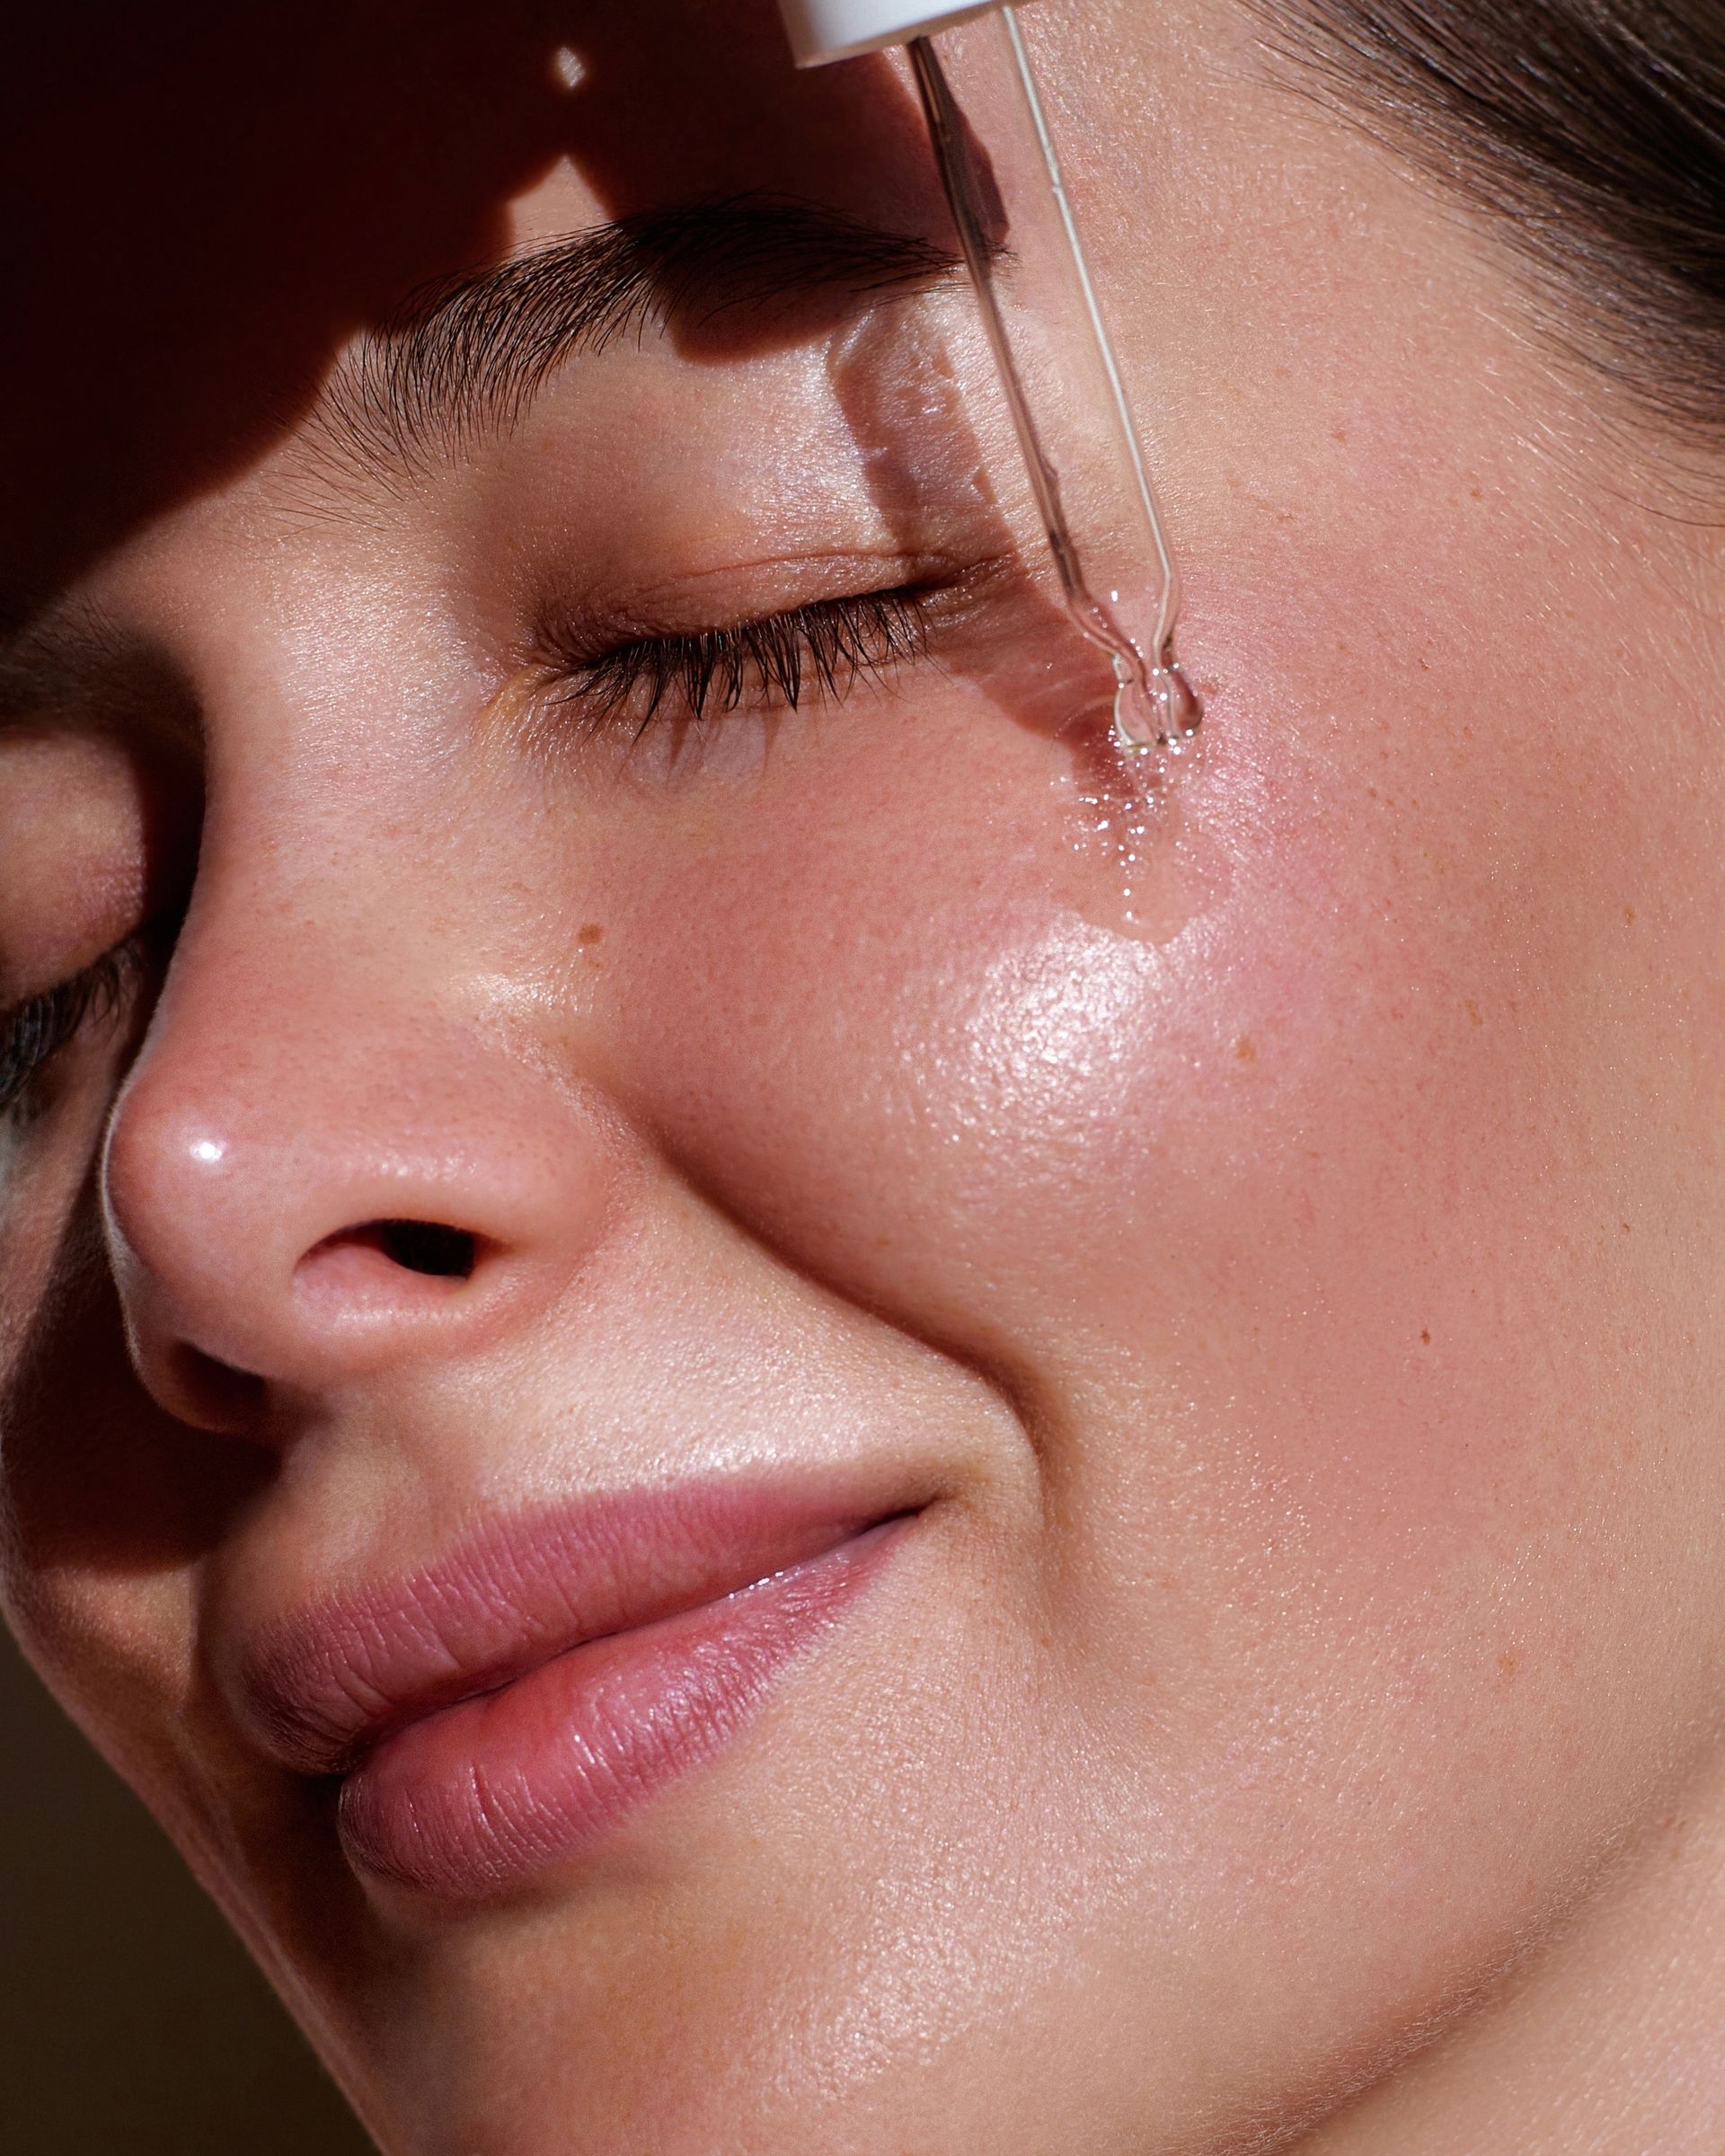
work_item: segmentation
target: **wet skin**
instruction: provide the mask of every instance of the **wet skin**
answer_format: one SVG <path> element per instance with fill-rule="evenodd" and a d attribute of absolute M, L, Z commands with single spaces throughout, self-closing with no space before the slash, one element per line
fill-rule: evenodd
<path fill-rule="evenodd" d="M 1034 21 L 1187 575 L 1184 652 L 1208 719 L 1122 867 L 1090 663 L 1058 634 L 961 288 L 936 268 L 691 316 L 558 368 L 511 427 L 355 442 L 357 350 L 418 287 L 623 216 L 753 194 L 812 200 L 940 250 L 948 241 L 899 79 L 881 66 L 793 82 L 759 11 L 569 11 L 246 29 L 186 56 L 141 147 L 122 40 L 88 165 L 34 213 L 27 425 L 6 447 L 17 691 L 0 747 L 0 1006 L 38 997 L 152 922 L 122 1012 L 87 1028 L 13 1105 L 0 1144 L 0 1409 L 9 1614 L 50 1683 L 181 1842 L 393 2153 L 1215 2151 L 1264 2130 L 1314 2152 L 1568 2149 L 1583 2117 L 1610 2148 L 1702 2149 L 1725 2103 L 1705 2064 L 1719 1948 L 1722 1230 L 1718 560 L 1580 375 L 1550 358 L 1506 256 L 1333 115 L 1275 84 L 1242 16 L 1050 7 Z M 250 1645 L 323 1595 L 430 1566 L 477 1526 L 581 1498 L 698 1483 L 816 1489 L 906 1522 L 886 1562 L 724 1745 L 569 1859 L 458 1898 L 367 1869 L 341 1840 L 335 1785 L 271 1756 L 234 1675 Z M 727 715 L 606 705 L 581 668 L 620 643 L 905 588 L 924 609 L 916 641 L 789 707 L 752 677 Z M 467 1271 L 404 1266 L 370 1224 L 404 1219 L 473 1238 Z M 87 78 L 36 54 L 44 107 L 13 154 L 27 163 Z"/>

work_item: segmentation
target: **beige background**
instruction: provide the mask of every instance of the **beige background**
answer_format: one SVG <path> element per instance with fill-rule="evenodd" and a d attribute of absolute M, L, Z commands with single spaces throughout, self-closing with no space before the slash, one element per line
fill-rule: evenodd
<path fill-rule="evenodd" d="M 8 1641 L 0 1634 L 0 2149 L 36 2156 L 363 2156 L 370 2148 L 261 1980 L 146 1815 L 57 1710 Z"/>

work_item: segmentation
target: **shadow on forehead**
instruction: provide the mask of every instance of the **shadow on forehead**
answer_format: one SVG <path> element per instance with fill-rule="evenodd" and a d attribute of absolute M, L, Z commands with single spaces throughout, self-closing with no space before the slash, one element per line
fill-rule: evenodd
<path fill-rule="evenodd" d="M 491 430 L 514 428 L 549 378 L 571 360 L 669 337 L 685 355 L 718 359 L 818 337 L 867 305 L 923 290 L 956 271 L 958 258 L 925 237 L 889 231 L 806 201 L 754 194 L 627 216 L 414 294 L 403 310 L 343 355 L 319 411 L 319 430 L 332 447 L 373 470 L 390 464 L 417 470 Z"/>
<path fill-rule="evenodd" d="M 940 231 L 942 217 L 907 99 L 883 63 L 795 75 L 767 0 L 250 0 L 243 7 L 75 0 L 59 10 L 9 10 L 0 30 L 0 216 L 8 266 L 0 427 L 0 626 L 16 623 L 142 523 L 249 466 L 305 417 L 337 353 L 360 332 L 397 319 L 406 295 L 509 254 L 509 205 L 567 157 L 615 218 L 757 190 L 826 202 L 852 216 L 912 232 Z"/>

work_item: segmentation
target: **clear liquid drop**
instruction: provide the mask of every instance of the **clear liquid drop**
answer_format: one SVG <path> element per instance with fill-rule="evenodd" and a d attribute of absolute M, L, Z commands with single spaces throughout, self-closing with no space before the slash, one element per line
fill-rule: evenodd
<path fill-rule="evenodd" d="M 1130 660 L 1110 652 L 1117 685 L 1114 706 L 1114 735 L 1118 747 L 1128 755 L 1140 755 L 1157 748 L 1176 755 L 1181 754 L 1198 732 L 1202 718 L 1200 701 L 1176 661 L 1146 670 L 1134 653 Z"/>

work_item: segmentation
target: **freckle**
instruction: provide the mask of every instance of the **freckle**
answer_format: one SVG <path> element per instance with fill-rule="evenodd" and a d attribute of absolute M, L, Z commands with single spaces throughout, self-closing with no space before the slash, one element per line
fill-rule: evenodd
<path fill-rule="evenodd" d="M 601 924 L 590 923 L 583 926 L 579 931 L 577 941 L 581 947 L 590 947 L 601 942 L 605 932 Z"/>
<path fill-rule="evenodd" d="M 1632 906 L 1625 906 L 1623 910 L 1623 918 L 1626 925 L 1633 925 L 1636 917 L 1635 909 Z"/>
<path fill-rule="evenodd" d="M 1623 1220 L 1620 1224 L 1621 1232 L 1625 1234 L 1632 1233 L 1631 1224 Z"/>
<path fill-rule="evenodd" d="M 1514 1650 L 1505 1650 L 1498 1656 L 1498 1668 L 1501 1675 L 1506 1679 L 1512 1678 L 1516 1674 L 1519 1665 L 1519 1658 Z"/>
<path fill-rule="evenodd" d="M 1249 1037 L 1241 1037 L 1235 1043 L 1234 1053 L 1236 1060 L 1248 1064 L 1255 1063 L 1257 1059 L 1257 1051 L 1254 1044 Z"/>
<path fill-rule="evenodd" d="M 1483 498 L 1483 490 L 1478 485 L 1470 486 L 1468 491 L 1471 499 L 1479 500 Z"/>
<path fill-rule="evenodd" d="M 1333 439 L 1339 443 L 1345 444 L 1349 437 L 1346 429 L 1337 425 L 1331 431 Z"/>
<path fill-rule="evenodd" d="M 1472 1024 L 1475 1027 L 1482 1027 L 1483 1021 L 1476 1003 L 1470 999 L 1464 1002 L 1464 1008 Z"/>
<path fill-rule="evenodd" d="M 1422 1329 L 1420 1335 L 1421 1345 L 1430 1345 L 1432 1337 L 1429 1330 Z"/>

